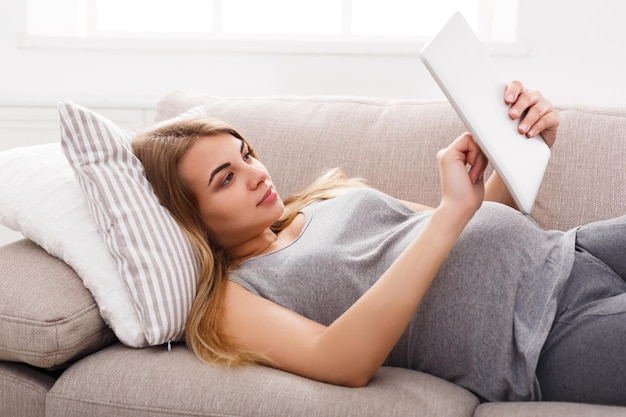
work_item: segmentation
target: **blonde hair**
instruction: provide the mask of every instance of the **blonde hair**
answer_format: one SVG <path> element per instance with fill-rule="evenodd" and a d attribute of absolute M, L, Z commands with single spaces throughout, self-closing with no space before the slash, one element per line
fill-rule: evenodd
<path fill-rule="evenodd" d="M 231 126 L 218 120 L 196 117 L 159 126 L 139 134 L 133 142 L 133 151 L 143 165 L 147 176 L 161 204 L 168 209 L 187 235 L 198 263 L 197 292 L 185 327 L 185 338 L 188 346 L 201 360 L 228 365 L 233 365 L 252 362 L 261 363 L 269 362 L 261 353 L 248 351 L 230 342 L 219 328 L 219 323 L 228 276 L 233 266 L 229 254 L 214 241 L 200 215 L 195 196 L 179 175 L 177 170 L 180 159 L 199 138 L 225 133 L 230 134 L 246 143 L 253 157 L 258 158 L 249 143 Z M 271 227 L 275 234 L 287 227 L 304 207 L 318 200 L 333 198 L 348 189 L 367 186 L 361 179 L 349 179 L 340 169 L 331 169 L 302 191 L 286 199 L 284 213 Z"/>

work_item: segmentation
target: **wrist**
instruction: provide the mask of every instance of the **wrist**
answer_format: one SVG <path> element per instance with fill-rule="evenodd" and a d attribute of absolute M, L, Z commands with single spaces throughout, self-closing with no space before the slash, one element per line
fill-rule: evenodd
<path fill-rule="evenodd" d="M 440 223 L 443 228 L 447 229 L 450 233 L 458 236 L 472 218 L 479 207 L 476 207 L 472 205 L 463 205 L 450 202 L 443 199 L 439 205 L 435 210 L 433 214 L 433 218 L 435 222 Z"/>

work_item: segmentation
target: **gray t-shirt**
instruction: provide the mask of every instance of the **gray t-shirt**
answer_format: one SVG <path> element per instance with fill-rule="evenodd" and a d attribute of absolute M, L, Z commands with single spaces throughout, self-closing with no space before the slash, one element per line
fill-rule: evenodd
<path fill-rule="evenodd" d="M 504 205 L 485 202 L 464 230 L 424 298 L 407 329 L 387 359 L 385 365 L 409 368 L 436 375 L 469 389 L 486 400 L 495 401 L 538 400 L 540 396 L 535 370 L 539 355 L 555 316 L 557 294 L 573 268 L 575 232 L 542 231 L 531 219 Z M 273 301 L 322 324 L 329 325 L 355 302 L 385 271 L 422 229 L 433 212 L 428 211 L 416 213 L 395 199 L 373 189 L 355 189 L 333 199 L 313 203 L 302 210 L 306 220 L 300 236 L 284 249 L 244 261 L 231 275 L 231 279 L 256 294 Z"/>

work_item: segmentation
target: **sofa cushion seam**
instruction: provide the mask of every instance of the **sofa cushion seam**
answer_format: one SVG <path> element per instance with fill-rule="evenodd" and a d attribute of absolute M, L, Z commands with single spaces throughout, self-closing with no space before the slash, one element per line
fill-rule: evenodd
<path fill-rule="evenodd" d="M 137 411 L 162 414 L 164 415 L 197 416 L 203 416 L 207 415 L 207 411 L 209 415 L 218 417 L 220 416 L 229 417 L 248 416 L 248 414 L 238 414 L 219 412 L 212 410 L 196 411 L 190 410 L 183 410 L 179 408 L 141 406 L 134 404 L 133 405 L 121 403 L 104 401 L 89 400 L 52 392 L 48 392 L 46 400 L 46 410 L 48 407 L 48 399 L 73 402 L 87 405 L 98 406 L 129 411 Z"/>

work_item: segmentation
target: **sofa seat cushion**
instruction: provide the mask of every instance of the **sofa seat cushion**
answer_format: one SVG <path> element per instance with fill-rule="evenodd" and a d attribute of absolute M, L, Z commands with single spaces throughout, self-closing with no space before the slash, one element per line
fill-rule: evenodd
<path fill-rule="evenodd" d="M 230 369 L 202 363 L 183 345 L 175 344 L 170 352 L 166 347 L 154 347 L 137 350 L 117 344 L 84 359 L 66 370 L 49 393 L 46 406 L 47 416 L 117 416 L 122 417 L 146 415 L 175 416 L 185 415 L 204 416 L 222 415 L 235 416 L 291 416 L 304 415 L 327 416 L 456 416 L 471 416 L 478 403 L 477 399 L 467 391 L 446 381 L 419 372 L 396 368 L 382 368 L 371 383 L 366 388 L 348 388 L 317 382 L 277 370 L 256 365 Z"/>
<path fill-rule="evenodd" d="M 572 403 L 540 402 L 531 403 L 525 402 L 515 402 L 511 403 L 488 403 L 480 405 L 475 412 L 474 417 L 499 417 L 503 416 L 512 417 L 534 417 L 539 416 L 562 417 L 626 417 L 626 408 L 622 407 Z"/>
<path fill-rule="evenodd" d="M 0 416 L 39 417 L 45 415 L 45 398 L 47 393 L 54 383 L 54 378 L 23 365 L 15 363 L 0 362 Z"/>
<path fill-rule="evenodd" d="M 75 272 L 64 262 L 52 256 L 30 240 L 22 240 L 0 248 L 0 336 L 0 360 L 21 362 L 42 368 L 55 368 L 85 356 L 116 341 L 115 336 L 102 319 L 94 299 Z"/>

